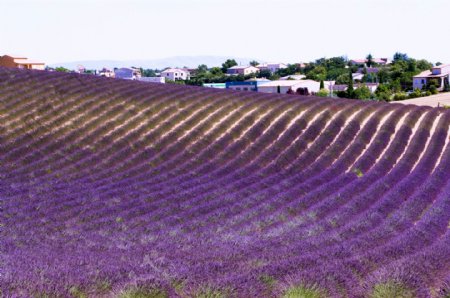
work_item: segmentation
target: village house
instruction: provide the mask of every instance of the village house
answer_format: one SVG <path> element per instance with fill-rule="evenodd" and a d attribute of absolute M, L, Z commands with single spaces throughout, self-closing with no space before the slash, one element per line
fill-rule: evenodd
<path fill-rule="evenodd" d="M 187 69 L 175 68 L 169 68 L 161 72 L 160 76 L 163 77 L 165 77 L 165 79 L 169 79 L 173 81 L 180 80 L 189 80 L 190 78 L 190 73 Z"/>
<path fill-rule="evenodd" d="M 45 70 L 45 63 L 37 61 L 31 60 L 23 56 L 7 55 L 5 55 L 0 57 L 0 67 L 16 68 L 25 69 L 30 69 Z"/>
<path fill-rule="evenodd" d="M 141 78 L 141 74 L 140 69 L 136 68 L 117 68 L 119 69 L 114 69 L 114 77 L 119 79 L 136 80 L 140 78 Z"/>
<path fill-rule="evenodd" d="M 282 63 L 263 63 L 265 64 L 260 64 L 256 66 L 260 71 L 269 70 L 272 74 L 277 72 L 277 71 L 281 69 L 286 69 L 288 66 L 286 64 Z"/>
<path fill-rule="evenodd" d="M 366 66 L 368 61 L 368 59 L 354 59 L 350 60 L 350 62 L 351 64 L 361 66 Z M 372 61 L 375 64 L 382 65 L 386 65 L 390 63 L 389 59 L 387 58 L 373 58 Z"/>
<path fill-rule="evenodd" d="M 251 66 L 233 66 L 228 69 L 227 72 L 228 75 L 248 75 L 254 73 L 258 73 L 260 70 L 258 68 Z"/>
<path fill-rule="evenodd" d="M 102 68 L 104 69 L 101 69 L 98 73 L 99 76 L 108 77 L 112 78 L 116 76 L 115 75 L 114 71 L 111 70 L 106 68 Z"/>
<path fill-rule="evenodd" d="M 434 81 L 438 91 L 443 91 L 447 83 L 448 86 L 450 79 L 450 64 L 445 64 L 447 65 L 442 65 L 434 67 L 430 70 L 425 71 L 413 77 L 413 88 L 421 90 L 423 87 L 428 85 L 432 81 Z"/>

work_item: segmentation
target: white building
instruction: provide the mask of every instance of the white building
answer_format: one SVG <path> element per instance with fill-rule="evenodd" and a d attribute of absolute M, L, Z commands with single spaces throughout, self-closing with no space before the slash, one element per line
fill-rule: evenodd
<path fill-rule="evenodd" d="M 307 76 L 299 74 L 301 75 L 290 75 L 283 77 L 280 78 L 280 80 L 302 80 L 306 78 L 306 77 Z"/>
<path fill-rule="evenodd" d="M 446 83 L 448 85 L 450 78 L 450 64 L 445 64 L 447 65 L 442 65 L 434 67 L 430 70 L 425 71 L 413 77 L 413 88 L 421 90 L 425 86 L 431 81 L 434 80 L 436 83 L 438 91 L 443 91 Z"/>
<path fill-rule="evenodd" d="M 267 70 L 268 70 L 272 73 L 276 73 L 277 71 L 281 69 L 286 69 L 288 66 L 286 64 L 282 63 L 263 63 L 265 64 L 260 64 L 256 66 L 260 71 Z"/>
<path fill-rule="evenodd" d="M 165 82 L 165 77 L 141 77 L 137 80 L 145 82 L 157 83 L 161 83 L 164 84 Z"/>
<path fill-rule="evenodd" d="M 320 83 L 312 80 L 279 80 L 261 84 L 258 88 L 258 92 L 267 93 L 279 93 L 283 94 L 290 93 L 295 93 L 303 95 L 307 95 L 318 92 L 320 89 Z"/>
<path fill-rule="evenodd" d="M 230 67 L 227 71 L 227 74 L 232 75 L 247 75 L 260 72 L 259 71 L 259 69 L 255 67 L 251 66 L 232 66 L 234 67 Z"/>
<path fill-rule="evenodd" d="M 164 79 L 169 79 L 173 81 L 178 80 L 189 80 L 190 78 L 190 73 L 189 71 L 185 69 L 175 68 L 170 68 L 161 72 L 160 76 L 166 78 Z"/>

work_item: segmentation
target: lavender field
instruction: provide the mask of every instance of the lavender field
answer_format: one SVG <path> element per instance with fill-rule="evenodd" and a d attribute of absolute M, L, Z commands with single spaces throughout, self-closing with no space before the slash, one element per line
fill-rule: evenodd
<path fill-rule="evenodd" d="M 65 73 L 0 69 L 0 297 L 388 297 L 393 292 L 399 297 L 450 297 L 450 111 L 436 108 L 335 99 L 213 90 L 205 88 L 152 84 Z"/>

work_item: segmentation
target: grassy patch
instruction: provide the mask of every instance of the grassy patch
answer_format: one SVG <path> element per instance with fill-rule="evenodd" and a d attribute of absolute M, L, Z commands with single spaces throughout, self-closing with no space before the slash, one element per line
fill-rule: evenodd
<path fill-rule="evenodd" d="M 70 293 L 71 297 L 78 298 L 86 298 L 88 297 L 86 293 L 85 293 L 80 289 L 76 286 L 72 286 L 69 290 L 69 295 Z"/>
<path fill-rule="evenodd" d="M 316 286 L 310 286 L 308 287 L 303 285 L 299 285 L 299 286 L 292 287 L 290 288 L 284 293 L 283 298 L 324 298 L 328 297 L 325 291 L 321 289 Z"/>
<path fill-rule="evenodd" d="M 370 297 L 373 298 L 414 298 L 415 296 L 414 291 L 411 290 L 403 286 L 402 284 L 395 282 L 389 281 L 391 282 L 382 283 L 375 285 L 372 292 Z"/>
<path fill-rule="evenodd" d="M 168 298 L 168 297 L 167 293 L 161 290 L 157 289 L 137 288 L 131 288 L 121 292 L 118 296 L 118 298 Z"/>
<path fill-rule="evenodd" d="M 221 290 L 207 287 L 201 289 L 196 293 L 193 296 L 193 297 L 198 298 L 226 298 L 231 296 L 231 295 L 230 291 L 226 290 Z"/>
<path fill-rule="evenodd" d="M 356 168 L 352 171 L 356 174 L 356 176 L 359 178 L 363 177 L 363 173 L 360 169 Z"/>

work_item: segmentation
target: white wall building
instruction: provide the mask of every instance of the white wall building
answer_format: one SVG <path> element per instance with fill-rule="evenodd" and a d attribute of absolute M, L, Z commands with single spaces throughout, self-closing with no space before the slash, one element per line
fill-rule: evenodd
<path fill-rule="evenodd" d="M 292 93 L 296 93 L 300 94 L 307 95 L 318 92 L 320 89 L 320 83 L 312 80 L 278 80 L 262 84 L 258 88 L 258 92 L 267 93 L 279 93 L 284 94 L 292 92 Z"/>
<path fill-rule="evenodd" d="M 436 81 L 438 91 L 443 91 L 446 83 L 448 84 L 450 77 L 450 64 L 445 64 L 447 65 L 442 65 L 434 67 L 430 70 L 425 71 L 413 77 L 413 88 L 421 90 L 425 86 L 432 80 Z"/>
<path fill-rule="evenodd" d="M 175 68 L 170 68 L 161 72 L 160 76 L 166 78 L 164 79 L 169 79 L 173 81 L 178 80 L 189 80 L 190 78 L 190 73 L 189 71 L 185 69 Z"/>
<path fill-rule="evenodd" d="M 165 77 L 142 77 L 138 79 L 139 81 L 155 83 L 160 83 L 164 84 L 165 82 Z"/>
<path fill-rule="evenodd" d="M 234 67 L 230 67 L 227 71 L 227 74 L 232 75 L 248 75 L 254 73 L 258 73 L 259 71 L 259 69 L 255 67 L 251 66 L 232 66 Z"/>

